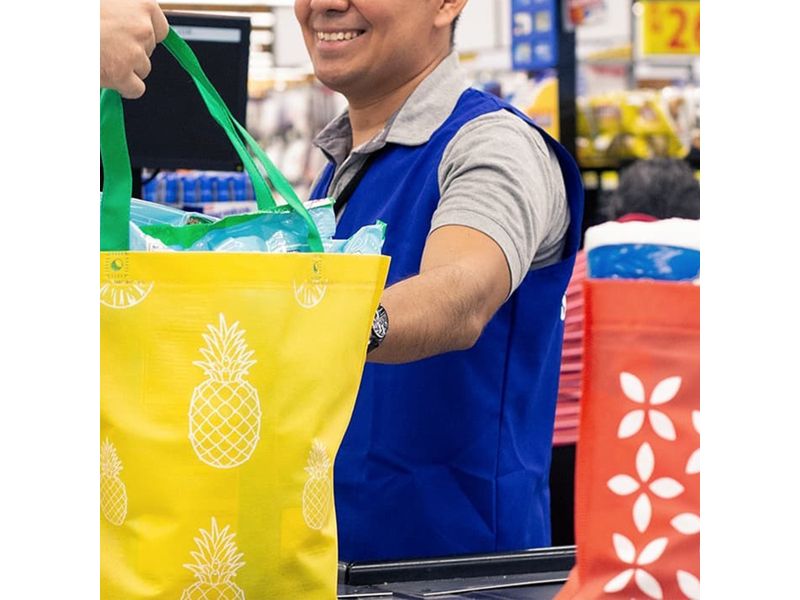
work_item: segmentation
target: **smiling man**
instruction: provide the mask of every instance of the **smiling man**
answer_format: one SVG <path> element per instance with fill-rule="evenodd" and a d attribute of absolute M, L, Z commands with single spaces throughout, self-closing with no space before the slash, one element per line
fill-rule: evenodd
<path fill-rule="evenodd" d="M 335 466 L 335 490 L 341 560 L 367 560 L 502 551 L 550 544 L 548 475 L 563 326 L 562 302 L 579 241 L 583 197 L 579 174 L 571 157 L 524 116 L 497 98 L 468 87 L 453 48 L 454 23 L 468 0 L 295 0 L 295 9 L 318 79 L 347 98 L 348 110 L 325 128 L 315 141 L 330 161 L 314 186 L 312 197 L 337 197 L 339 238 L 379 219 L 388 224 L 385 252 L 392 257 L 389 279 L 375 322 L 359 397 Z"/>

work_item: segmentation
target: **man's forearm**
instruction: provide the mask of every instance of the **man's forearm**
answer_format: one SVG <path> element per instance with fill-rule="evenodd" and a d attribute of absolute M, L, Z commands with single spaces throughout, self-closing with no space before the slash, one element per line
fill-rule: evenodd
<path fill-rule="evenodd" d="M 474 345 L 492 314 L 487 314 L 487 304 L 486 291 L 482 290 L 473 274 L 468 269 L 458 265 L 449 265 L 433 269 L 398 283 L 386 289 L 381 301 L 389 316 L 389 331 L 382 345 L 368 355 L 369 362 L 388 363 L 408 362 L 451 351 L 467 349 Z"/>

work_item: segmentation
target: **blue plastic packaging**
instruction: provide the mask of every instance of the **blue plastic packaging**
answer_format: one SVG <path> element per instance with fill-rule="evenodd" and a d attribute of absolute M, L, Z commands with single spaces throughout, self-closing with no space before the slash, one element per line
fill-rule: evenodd
<path fill-rule="evenodd" d="M 584 247 L 586 252 L 588 276 L 594 278 L 649 279 L 675 281 L 698 281 L 700 274 L 700 222 L 695 220 L 673 218 L 651 222 L 609 222 L 587 229 Z"/>
<path fill-rule="evenodd" d="M 215 217 L 193 212 L 189 212 L 154 202 L 132 199 L 131 202 L 131 222 L 139 227 L 150 225 L 162 225 L 181 226 L 194 223 L 210 223 L 219 220 Z"/>
<path fill-rule="evenodd" d="M 209 224 L 200 225 L 197 229 L 183 231 L 179 237 L 175 235 L 174 227 L 181 224 L 165 222 L 166 216 L 162 215 L 159 223 L 141 225 L 139 231 L 132 231 L 132 237 L 137 234 L 137 249 L 144 247 L 157 250 L 192 251 L 260 252 L 282 253 L 310 251 L 307 243 L 308 229 L 304 220 L 288 207 L 281 207 L 274 210 L 245 215 L 234 215 Z M 380 254 L 385 236 L 386 225 L 380 221 L 373 225 L 363 227 L 347 240 L 333 240 L 336 224 L 332 200 L 327 199 L 305 203 L 310 215 L 317 225 L 326 252 L 361 254 Z"/>
<path fill-rule="evenodd" d="M 587 254 L 587 268 L 592 278 L 652 279 L 678 281 L 692 281 L 700 277 L 700 252 L 692 249 L 674 246 L 655 244 L 618 244 L 596 247 Z"/>

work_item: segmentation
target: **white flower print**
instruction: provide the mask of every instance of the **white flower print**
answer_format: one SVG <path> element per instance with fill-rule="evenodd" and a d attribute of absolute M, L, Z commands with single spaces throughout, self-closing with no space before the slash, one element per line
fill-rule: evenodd
<path fill-rule="evenodd" d="M 700 471 L 700 450 L 698 447 L 692 454 L 688 460 L 685 470 L 687 474 L 698 474 Z M 700 434 L 700 411 L 692 411 L 692 420 L 693 426 L 697 433 Z"/>
<path fill-rule="evenodd" d="M 673 518 L 670 523 L 677 531 L 685 535 L 692 535 L 700 532 L 700 518 L 698 515 L 691 513 L 682 513 Z"/>
<path fill-rule="evenodd" d="M 621 421 L 618 430 L 618 438 L 623 439 L 631 437 L 641 430 L 646 417 L 657 436 L 673 442 L 676 438 L 676 434 L 674 426 L 670 418 L 664 413 L 652 407 L 667 403 L 675 397 L 680 388 L 682 380 L 680 376 L 674 376 L 664 379 L 657 384 L 650 395 L 649 402 L 646 401 L 644 387 L 640 379 L 631 373 L 624 372 L 620 374 L 620 385 L 626 397 L 636 403 L 644 405 L 642 409 L 636 409 L 626 414 Z"/>
<path fill-rule="evenodd" d="M 676 574 L 679 587 L 682 593 L 690 600 L 699 600 L 700 596 L 700 583 L 699 579 L 689 572 L 678 570 Z"/>
<path fill-rule="evenodd" d="M 633 507 L 633 519 L 637 529 L 641 533 L 645 532 L 649 525 L 652 515 L 652 505 L 648 491 L 662 499 L 672 499 L 684 492 L 684 487 L 674 479 L 666 477 L 650 481 L 655 465 L 655 458 L 652 448 L 647 442 L 640 446 L 636 456 L 636 468 L 638 479 L 626 474 L 615 475 L 607 483 L 610 490 L 617 495 L 626 496 L 638 491 L 642 490 Z"/>
<path fill-rule="evenodd" d="M 661 557 L 668 543 L 667 537 L 658 538 L 647 544 L 637 558 L 635 548 L 632 542 L 622 534 L 614 533 L 612 538 L 616 554 L 620 561 L 633 567 L 624 570 L 612 579 L 604 586 L 603 591 L 607 593 L 619 592 L 625 588 L 633 578 L 640 591 L 655 600 L 663 600 L 663 591 L 655 577 L 641 567 L 654 563 Z"/>

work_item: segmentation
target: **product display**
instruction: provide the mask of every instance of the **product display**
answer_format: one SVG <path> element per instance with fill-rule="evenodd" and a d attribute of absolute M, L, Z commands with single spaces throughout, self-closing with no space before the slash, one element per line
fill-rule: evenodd
<path fill-rule="evenodd" d="M 637 90 L 611 93 L 577 99 L 577 134 L 576 147 L 580 165 L 587 167 L 605 167 L 617 165 L 625 161 L 662 157 L 683 158 L 690 150 L 681 140 L 665 101 L 659 93 L 649 90 Z"/>

